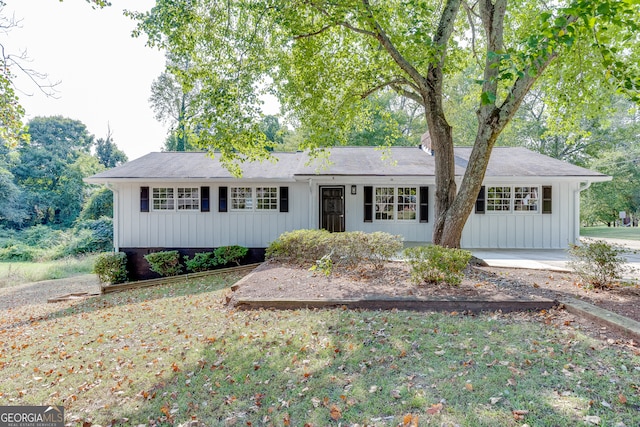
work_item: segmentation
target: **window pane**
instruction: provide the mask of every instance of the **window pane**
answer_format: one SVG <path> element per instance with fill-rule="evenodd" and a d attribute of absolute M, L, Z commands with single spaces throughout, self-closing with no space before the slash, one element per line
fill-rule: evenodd
<path fill-rule="evenodd" d="M 375 220 L 394 220 L 394 187 L 380 187 L 376 188 L 375 199 Z"/>
<path fill-rule="evenodd" d="M 174 210 L 174 188 L 153 188 L 152 195 L 152 202 L 153 210 Z"/>
<path fill-rule="evenodd" d="M 510 211 L 511 195 L 511 187 L 488 187 L 487 191 L 486 210 L 489 211 Z"/>
<path fill-rule="evenodd" d="M 199 188 L 195 187 L 196 188 L 177 188 L 177 204 L 178 210 L 199 210 Z"/>
<path fill-rule="evenodd" d="M 525 187 L 514 187 L 514 211 L 520 211 L 537 212 L 538 210 L 539 192 L 538 187 L 529 186 Z"/>
<path fill-rule="evenodd" d="M 231 209 L 236 210 L 251 210 L 253 207 L 252 188 L 248 187 L 231 187 Z"/>
<path fill-rule="evenodd" d="M 276 210 L 278 207 L 278 194 L 277 187 L 256 187 L 256 202 L 258 210 Z"/>
<path fill-rule="evenodd" d="M 416 220 L 417 193 L 417 187 L 401 187 L 396 190 L 398 190 L 398 201 L 397 212 L 398 220 Z"/>

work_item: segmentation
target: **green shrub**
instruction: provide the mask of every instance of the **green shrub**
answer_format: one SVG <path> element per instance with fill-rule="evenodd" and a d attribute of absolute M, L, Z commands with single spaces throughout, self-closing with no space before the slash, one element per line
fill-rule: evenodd
<path fill-rule="evenodd" d="M 339 233 L 330 233 L 325 230 L 297 230 L 292 232 L 284 233 L 267 248 L 266 254 L 267 258 L 285 262 L 313 264 L 318 268 L 318 262 L 333 267 L 353 268 L 367 262 L 376 268 L 381 268 L 385 262 L 393 258 L 402 248 L 402 237 L 382 232 L 377 232 L 368 234 L 360 231 Z"/>
<path fill-rule="evenodd" d="M 241 259 L 246 256 L 248 252 L 248 248 L 236 245 L 226 246 L 220 247 L 214 250 L 215 259 L 218 265 L 225 265 L 230 263 L 234 263 L 239 266 Z"/>
<path fill-rule="evenodd" d="M 74 229 L 68 241 L 58 249 L 58 257 L 81 255 L 82 254 L 104 252 L 113 249 L 113 226 L 112 219 L 107 217 L 103 217 L 97 220 L 90 220 L 79 222 Z"/>
<path fill-rule="evenodd" d="M 78 217 L 78 221 L 95 220 L 99 219 L 102 217 L 106 217 L 113 218 L 113 192 L 109 189 L 104 187 L 95 191 L 88 197 Z"/>
<path fill-rule="evenodd" d="M 307 230 L 305 229 L 282 233 L 274 242 L 272 242 L 266 250 L 265 255 L 267 259 L 274 259 L 279 261 L 295 263 L 305 263 L 314 262 L 330 252 L 329 243 L 332 234 L 325 230 Z"/>
<path fill-rule="evenodd" d="M 571 244 L 568 250 L 571 259 L 568 266 L 574 270 L 588 286 L 599 288 L 605 288 L 611 286 L 616 280 L 620 280 L 625 272 L 629 272 L 633 270 L 625 265 L 627 259 L 622 255 L 628 252 L 627 248 L 612 245 L 602 240 L 595 240 L 585 239 L 581 245 Z"/>
<path fill-rule="evenodd" d="M 241 260 L 248 252 L 248 248 L 236 245 L 220 247 L 211 252 L 196 253 L 192 259 L 185 257 L 185 264 L 188 271 L 198 272 L 210 270 L 217 266 L 225 265 L 233 262 L 239 266 Z"/>
<path fill-rule="evenodd" d="M 428 283 L 432 283 L 437 284 L 443 282 L 453 285 L 459 285 L 464 275 L 463 271 L 468 264 L 471 258 L 471 252 L 464 250 L 447 248 L 435 245 L 406 248 L 403 253 L 411 267 L 411 273 L 412 281 L 417 284 Z"/>
<path fill-rule="evenodd" d="M 60 244 L 60 242 L 64 240 L 64 232 L 60 230 L 57 230 L 41 224 L 24 229 L 21 234 L 23 242 L 28 245 L 45 249 L 46 248 L 50 248 Z"/>
<path fill-rule="evenodd" d="M 169 276 L 175 276 L 182 273 L 182 266 L 180 263 L 180 256 L 177 250 L 165 251 L 147 254 L 144 257 L 150 265 L 150 269 L 164 277 Z"/>
<path fill-rule="evenodd" d="M 5 261 L 24 261 L 29 262 L 37 260 L 41 258 L 43 251 L 35 247 L 30 246 L 20 242 L 11 241 L 5 243 L 5 247 L 0 249 L 0 260 Z"/>
<path fill-rule="evenodd" d="M 204 252 L 200 253 L 196 253 L 192 259 L 185 257 L 185 264 L 188 271 L 196 272 L 207 271 L 212 269 L 218 265 L 215 254 L 212 252 Z"/>
<path fill-rule="evenodd" d="M 126 254 L 121 252 L 110 252 L 106 253 L 103 253 L 98 256 L 95 262 L 93 270 L 98 277 L 101 283 L 114 284 L 126 282 L 128 273 L 126 268 L 127 260 Z"/>

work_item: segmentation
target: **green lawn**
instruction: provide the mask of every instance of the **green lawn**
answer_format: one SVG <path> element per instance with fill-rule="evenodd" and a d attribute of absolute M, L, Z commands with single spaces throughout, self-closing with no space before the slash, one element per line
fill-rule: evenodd
<path fill-rule="evenodd" d="M 87 274 L 92 273 L 95 256 L 85 256 L 87 257 L 69 258 L 61 259 L 53 261 L 35 262 L 10 262 L 4 261 L 0 262 L 0 288 L 25 283 L 53 279 L 59 279 L 82 274 Z"/>
<path fill-rule="evenodd" d="M 640 240 L 640 227 L 618 227 L 597 226 L 593 227 L 580 227 L 580 234 L 582 237 L 601 238 L 612 238 L 632 240 Z"/>
<path fill-rule="evenodd" d="M 537 426 L 584 425 L 585 416 L 599 417 L 602 425 L 640 425 L 640 397 L 637 380 L 640 373 L 640 356 L 629 349 L 602 344 L 559 322 L 551 313 L 475 315 L 340 310 L 234 311 L 222 305 L 229 286 L 238 276 L 216 276 L 183 284 L 162 286 L 106 295 L 81 302 L 53 304 L 11 310 L 0 316 L 0 405 L 64 404 L 68 422 L 125 425 L 185 425 L 193 419 L 207 426 L 285 426 L 373 425 L 378 426 L 418 425 L 503 426 Z"/>

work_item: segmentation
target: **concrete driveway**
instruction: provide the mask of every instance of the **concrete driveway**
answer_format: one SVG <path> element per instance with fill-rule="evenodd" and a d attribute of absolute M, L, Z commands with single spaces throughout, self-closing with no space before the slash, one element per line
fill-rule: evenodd
<path fill-rule="evenodd" d="M 535 269 L 543 269 L 555 271 L 570 271 L 566 264 L 569 260 L 568 252 L 564 250 L 517 249 L 497 249 L 493 250 L 481 249 L 470 249 L 474 256 L 485 261 L 488 265 L 498 267 L 524 268 Z M 625 240 L 617 239 L 597 239 L 604 240 L 612 244 L 623 246 L 637 253 L 630 253 L 625 255 L 628 265 L 637 271 L 625 275 L 624 279 L 638 281 L 640 277 L 640 241 Z"/>

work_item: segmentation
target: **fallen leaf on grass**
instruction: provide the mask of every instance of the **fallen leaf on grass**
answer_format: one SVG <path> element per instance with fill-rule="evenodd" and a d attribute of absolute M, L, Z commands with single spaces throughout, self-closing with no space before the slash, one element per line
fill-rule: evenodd
<path fill-rule="evenodd" d="M 342 416 L 342 415 L 341 411 L 339 407 L 335 405 L 331 405 L 330 411 L 330 415 L 333 420 L 335 421 L 339 420 Z"/>
<path fill-rule="evenodd" d="M 626 404 L 627 402 L 627 398 L 622 394 L 620 394 L 618 395 L 619 401 L 622 404 Z"/>
<path fill-rule="evenodd" d="M 526 415 L 530 412 L 527 410 L 513 410 L 512 413 L 515 420 L 523 420 L 525 415 Z"/>
<path fill-rule="evenodd" d="M 418 427 L 418 416 L 413 414 L 406 414 L 403 418 L 403 427 Z"/>
<path fill-rule="evenodd" d="M 434 415 L 440 413 L 443 408 L 443 404 L 441 403 L 437 403 L 439 404 L 432 404 L 430 408 L 427 409 L 426 413 L 430 415 Z"/>

